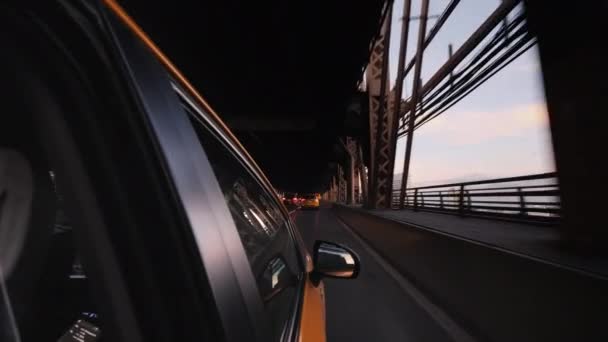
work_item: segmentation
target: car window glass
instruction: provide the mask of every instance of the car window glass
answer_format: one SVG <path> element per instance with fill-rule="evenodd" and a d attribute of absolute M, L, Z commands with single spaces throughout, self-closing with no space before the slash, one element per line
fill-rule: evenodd
<path fill-rule="evenodd" d="M 240 162 L 239 158 L 204 125 L 188 106 L 186 107 L 218 181 L 242 242 L 268 315 L 272 323 L 275 339 L 279 339 L 295 304 L 297 281 L 302 271 L 297 259 L 297 253 L 294 242 L 288 230 L 288 222 L 276 203 L 271 193 L 267 192 L 254 175 Z"/>

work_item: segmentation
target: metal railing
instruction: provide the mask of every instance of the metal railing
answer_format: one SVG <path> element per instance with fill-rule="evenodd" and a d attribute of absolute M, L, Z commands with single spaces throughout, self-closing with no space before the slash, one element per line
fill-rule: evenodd
<path fill-rule="evenodd" d="M 555 172 L 532 175 L 468 182 L 419 187 L 406 189 L 404 208 L 419 210 L 444 212 L 464 216 L 483 216 L 521 221 L 548 222 L 556 222 L 560 217 L 560 209 L 559 186 Z M 399 190 L 393 190 L 393 208 L 399 208 Z"/>

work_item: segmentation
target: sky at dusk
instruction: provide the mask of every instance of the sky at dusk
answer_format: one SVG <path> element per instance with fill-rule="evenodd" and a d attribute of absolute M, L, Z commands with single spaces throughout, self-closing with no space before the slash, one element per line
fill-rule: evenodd
<path fill-rule="evenodd" d="M 539 62 L 536 48 L 532 48 L 439 117 L 416 130 L 413 145 L 410 186 L 417 186 L 449 182 L 513 176 L 554 171 L 554 164 Z M 448 59 L 448 44 L 452 43 L 455 51 L 501 2 L 496 0 L 463 0 L 426 50 L 423 58 L 422 79 L 426 80 Z M 396 75 L 403 0 L 395 0 L 389 63 L 392 89 Z M 412 21 L 409 34 L 407 61 L 414 56 L 419 22 Z M 400 139 L 397 146 L 395 172 L 401 174 L 406 140 Z M 441 14 L 449 0 L 430 0 L 429 16 Z M 412 82 L 411 71 L 404 84 L 404 98 L 409 97 Z M 420 14 L 420 0 L 412 0 L 412 17 Z M 432 18 L 426 26 L 429 30 L 435 22 Z"/>

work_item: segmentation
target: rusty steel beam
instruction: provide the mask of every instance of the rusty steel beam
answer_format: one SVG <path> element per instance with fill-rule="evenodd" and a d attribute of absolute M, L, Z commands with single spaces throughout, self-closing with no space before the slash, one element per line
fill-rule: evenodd
<path fill-rule="evenodd" d="M 366 173 L 365 166 L 363 160 L 363 155 L 362 148 L 360 144 L 358 144 L 357 149 L 358 168 L 361 185 L 360 194 L 361 192 L 361 199 L 363 203 L 367 203 L 368 193 L 368 178 Z"/>

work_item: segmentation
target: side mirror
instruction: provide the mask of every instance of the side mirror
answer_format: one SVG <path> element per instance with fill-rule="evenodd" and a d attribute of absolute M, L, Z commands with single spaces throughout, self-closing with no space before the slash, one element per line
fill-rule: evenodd
<path fill-rule="evenodd" d="M 358 255 L 349 249 L 338 244 L 324 241 L 316 241 L 314 247 L 313 259 L 314 265 L 314 277 L 318 282 L 322 277 L 343 278 L 350 279 L 355 278 L 358 276 L 360 268 L 360 263 Z"/>

